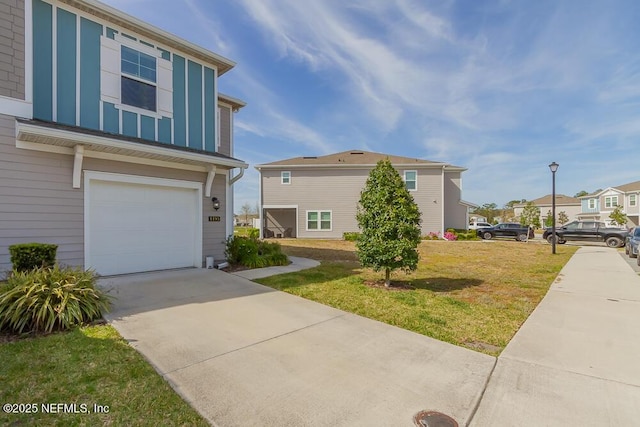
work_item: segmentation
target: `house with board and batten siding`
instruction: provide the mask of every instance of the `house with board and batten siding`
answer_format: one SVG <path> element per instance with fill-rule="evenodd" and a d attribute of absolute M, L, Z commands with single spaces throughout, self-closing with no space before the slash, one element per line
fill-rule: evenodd
<path fill-rule="evenodd" d="M 468 228 L 469 208 L 475 206 L 462 200 L 462 172 L 467 169 L 445 163 L 357 150 L 352 150 L 323 156 L 298 157 L 255 166 L 260 174 L 260 211 L 261 237 L 322 238 L 342 238 L 344 232 L 358 232 L 356 214 L 361 192 L 370 172 L 380 160 L 388 159 L 401 175 L 419 208 L 422 214 L 422 234 L 437 233 L 443 234 L 447 228 L 464 229 Z"/>
<path fill-rule="evenodd" d="M 94 0 L 0 0 L 0 270 L 11 269 L 8 247 L 15 243 L 38 242 L 58 244 L 57 260 L 61 263 L 91 268 L 106 275 L 184 267 L 202 267 L 206 256 L 223 259 L 225 238 L 233 233 L 233 185 L 249 165 L 233 156 L 233 115 L 246 103 L 218 92 L 218 79 L 234 67 L 234 62 Z"/>

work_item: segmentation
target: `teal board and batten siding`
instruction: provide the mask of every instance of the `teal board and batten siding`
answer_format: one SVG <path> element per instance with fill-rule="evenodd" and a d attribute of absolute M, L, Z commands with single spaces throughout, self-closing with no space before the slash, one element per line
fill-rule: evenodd
<path fill-rule="evenodd" d="M 581 212 L 584 213 L 598 213 L 599 211 L 599 202 L 597 198 L 594 198 L 595 200 L 594 208 L 589 209 L 589 199 L 581 199 Z"/>
<path fill-rule="evenodd" d="M 122 108 L 115 103 L 101 100 L 101 41 L 105 38 L 112 42 L 120 35 L 130 40 L 136 37 L 132 32 L 123 33 L 110 24 L 106 26 L 71 8 L 59 7 L 40 0 L 33 0 L 33 110 L 34 118 L 139 138 L 212 152 L 216 151 L 217 120 L 216 79 L 216 70 L 160 47 L 155 46 L 152 40 L 140 40 L 146 49 L 152 48 L 158 50 L 158 57 L 171 62 L 172 102 L 172 117 L 168 117 L 160 112 L 149 114 L 134 109 Z"/>

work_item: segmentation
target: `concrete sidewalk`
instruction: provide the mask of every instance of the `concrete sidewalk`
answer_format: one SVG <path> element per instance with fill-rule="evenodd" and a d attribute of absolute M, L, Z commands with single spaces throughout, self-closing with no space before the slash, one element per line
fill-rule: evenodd
<path fill-rule="evenodd" d="M 298 257 L 289 256 L 291 264 L 284 266 L 279 266 L 237 271 L 231 274 L 251 280 L 281 274 L 299 271 L 320 265 L 320 262 L 311 259 Z"/>
<path fill-rule="evenodd" d="M 614 249 L 599 247 L 582 247 L 564 267 L 548 293 L 498 358 L 498 362 L 471 425 L 481 426 L 627 426 L 640 424 L 640 279 Z"/>
<path fill-rule="evenodd" d="M 256 284 L 242 277 L 217 270 L 189 269 L 100 279 L 102 285 L 118 298 L 108 319 L 124 338 L 153 364 L 158 372 L 194 407 L 215 426 L 262 426 L 266 427 L 305 426 L 411 426 L 413 415 L 423 410 L 438 411 L 453 417 L 463 425 L 469 421 L 478 403 L 495 362 L 495 358 L 392 326 L 358 316 Z"/>
<path fill-rule="evenodd" d="M 129 343 L 141 352 L 187 401 L 216 426 L 413 426 L 412 416 L 422 410 L 440 411 L 456 419 L 460 426 L 620 426 L 640 425 L 640 279 L 614 248 L 582 247 L 567 263 L 546 295 L 497 360 L 488 356 L 267 288 L 247 280 L 311 267 L 315 263 L 296 258 L 290 266 L 245 271 L 229 274 L 216 270 L 190 269 L 101 279 L 101 283 L 119 298 L 109 320 Z"/>

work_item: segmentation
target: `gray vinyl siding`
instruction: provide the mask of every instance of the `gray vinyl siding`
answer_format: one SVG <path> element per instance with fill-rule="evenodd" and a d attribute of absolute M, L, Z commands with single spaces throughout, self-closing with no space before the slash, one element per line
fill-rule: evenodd
<path fill-rule="evenodd" d="M 467 207 L 460 204 L 461 196 L 461 172 L 446 172 L 445 174 L 444 187 L 446 196 L 445 203 L 445 213 L 444 220 L 445 230 L 449 228 L 462 229 L 467 229 L 467 221 L 466 217 L 467 211 Z"/>
<path fill-rule="evenodd" d="M 8 97 L 23 100 L 25 99 L 25 33 L 24 10 L 24 0 L 0 0 L 0 96 Z"/>
<path fill-rule="evenodd" d="M 280 206 L 298 205 L 298 238 L 342 238 L 343 232 L 351 232 L 359 230 L 355 216 L 360 195 L 369 173 L 367 169 L 298 169 L 284 167 L 278 170 L 261 170 L 263 205 Z M 442 169 L 418 169 L 418 191 L 411 192 L 422 213 L 422 233 L 440 232 L 442 224 Z M 332 211 L 332 231 L 307 231 L 307 211 Z M 291 171 L 291 183 L 287 185 L 281 183 L 281 171 Z M 402 176 L 403 170 L 399 170 Z"/>
<path fill-rule="evenodd" d="M 83 265 L 83 193 L 81 189 L 72 189 L 73 156 L 62 155 L 17 149 L 15 145 L 15 118 L 8 116 L 0 115 L 0 272 L 11 269 L 8 246 L 16 243 L 37 242 L 58 244 L 58 262 L 70 265 Z"/>
<path fill-rule="evenodd" d="M 15 147 L 15 118 L 8 116 L 0 115 L 0 271 L 11 270 L 8 248 L 11 244 L 31 242 L 53 243 L 59 245 L 57 261 L 69 265 L 84 266 L 84 188 L 72 189 L 73 156 L 19 149 Z M 217 261 L 224 257 L 223 241 L 226 233 L 224 214 L 226 207 L 225 175 L 219 173 L 214 180 L 212 192 L 221 202 L 221 210 L 214 212 L 209 198 L 203 199 L 203 257 L 212 254 Z M 206 173 L 167 168 L 84 157 L 83 170 L 97 171 L 192 181 L 205 183 Z M 224 216 L 221 222 L 208 222 L 208 216 Z"/>
<path fill-rule="evenodd" d="M 232 113 L 230 108 L 222 106 L 220 108 L 220 142 L 219 153 L 226 155 L 231 156 L 231 127 Z"/>
<path fill-rule="evenodd" d="M 426 235 L 432 232 L 437 233 L 442 233 L 442 214 L 443 210 L 442 177 L 442 168 L 428 168 L 418 169 L 414 168 L 401 170 L 417 170 L 418 182 L 417 191 L 410 191 L 421 213 L 422 223 L 421 222 L 422 235 Z M 404 176 L 403 171 L 400 175 Z"/>

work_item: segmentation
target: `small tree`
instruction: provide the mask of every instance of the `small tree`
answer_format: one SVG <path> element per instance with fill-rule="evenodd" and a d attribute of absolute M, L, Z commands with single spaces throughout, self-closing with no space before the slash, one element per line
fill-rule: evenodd
<path fill-rule="evenodd" d="M 565 211 L 561 211 L 558 215 L 558 222 L 562 225 L 566 224 L 569 220 L 569 218 Z"/>
<path fill-rule="evenodd" d="M 356 244 L 358 257 L 363 266 L 372 268 L 376 271 L 385 270 L 385 286 L 390 287 L 390 272 L 399 268 L 406 272 L 416 270 L 419 258 L 417 247 L 420 241 L 420 227 L 421 215 L 417 206 L 399 174 L 393 167 L 388 159 L 379 161 L 374 169 L 370 173 L 361 195 L 356 216 L 361 233 Z"/>
<path fill-rule="evenodd" d="M 545 227 L 552 227 L 553 225 L 553 219 L 552 212 L 550 209 L 547 213 L 547 216 L 545 220 Z"/>
<path fill-rule="evenodd" d="M 627 224 L 627 218 L 626 214 L 622 211 L 622 206 L 618 205 L 610 214 L 609 217 L 614 225 L 622 226 Z"/>
<path fill-rule="evenodd" d="M 252 206 L 248 203 L 244 203 L 241 207 L 241 211 L 244 216 L 245 223 L 248 223 L 249 221 L 249 216 L 252 212 Z"/>
<path fill-rule="evenodd" d="M 532 225 L 539 228 L 541 226 L 540 221 L 540 209 L 531 201 L 526 203 L 520 218 L 520 224 L 524 226 Z"/>

